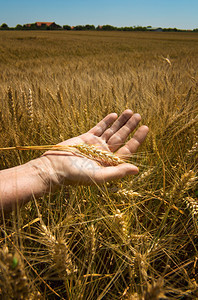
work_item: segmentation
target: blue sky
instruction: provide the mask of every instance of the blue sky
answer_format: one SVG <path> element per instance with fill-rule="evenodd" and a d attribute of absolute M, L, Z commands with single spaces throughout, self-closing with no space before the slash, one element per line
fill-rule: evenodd
<path fill-rule="evenodd" d="M 7 23 L 9 27 L 14 27 L 19 24 L 33 23 L 37 21 L 54 21 L 60 25 L 72 25 L 70 26 L 92 24 L 96 26 L 108 24 L 119 27 L 126 26 L 146 26 L 175 27 L 183 29 L 191 29 L 198 28 L 198 0 L 121 0 L 48 0 L 35 0 L 31 1 L 25 0 L 0 0 L 0 25 L 3 23 Z"/>

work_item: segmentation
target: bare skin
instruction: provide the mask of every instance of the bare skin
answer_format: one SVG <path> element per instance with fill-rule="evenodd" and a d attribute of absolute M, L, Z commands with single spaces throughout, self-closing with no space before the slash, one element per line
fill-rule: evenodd
<path fill-rule="evenodd" d="M 88 158 L 68 152 L 56 151 L 48 151 L 39 158 L 31 161 L 23 165 L 9 169 L 0 171 L 0 206 L 4 209 L 10 209 L 18 204 L 22 204 L 32 199 L 33 196 L 37 198 L 49 192 L 54 190 L 63 185 L 73 184 L 81 184 L 86 185 L 103 183 L 112 180 L 121 178 L 127 175 L 134 175 L 138 173 L 138 168 L 132 164 L 124 163 L 117 166 L 101 166 L 96 162 Z M 59 145 L 75 145 L 85 143 L 90 144 L 107 151 L 114 152 L 118 155 L 129 156 L 136 152 L 138 148 L 146 138 L 148 131 L 148 127 L 144 125 L 138 128 L 131 139 L 125 144 L 126 138 L 135 130 L 141 119 L 140 114 L 133 114 L 132 110 L 126 109 L 119 118 L 114 112 L 108 115 L 94 127 L 86 133 L 74 138 L 64 141 Z"/>

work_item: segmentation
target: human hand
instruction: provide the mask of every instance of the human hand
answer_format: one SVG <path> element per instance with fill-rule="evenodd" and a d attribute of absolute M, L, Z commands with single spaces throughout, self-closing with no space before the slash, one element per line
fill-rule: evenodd
<path fill-rule="evenodd" d="M 78 145 L 84 143 L 94 145 L 99 149 L 115 153 L 116 155 L 128 157 L 137 151 L 138 147 L 142 144 L 146 137 L 148 132 L 148 126 L 143 126 L 139 127 L 131 139 L 125 144 L 124 144 L 129 135 L 133 132 L 141 120 L 141 116 L 139 114 L 135 114 L 130 110 L 128 109 L 123 112 L 119 118 L 115 112 L 108 115 L 94 127 L 86 133 L 76 137 L 66 140 L 58 145 Z M 138 173 L 138 168 L 132 164 L 128 163 L 120 164 L 116 166 L 100 165 L 95 161 L 84 156 L 69 152 L 57 151 L 48 151 L 42 156 L 48 160 L 50 169 L 49 173 L 56 177 L 56 180 L 52 180 L 58 185 L 67 184 L 81 184 L 86 185 L 95 183 L 97 184 L 112 180 L 121 178 L 127 175 L 134 175 Z"/>

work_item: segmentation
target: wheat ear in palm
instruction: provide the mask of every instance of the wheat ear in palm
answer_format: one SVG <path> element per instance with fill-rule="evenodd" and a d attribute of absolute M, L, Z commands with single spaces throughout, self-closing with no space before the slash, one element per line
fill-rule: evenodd
<path fill-rule="evenodd" d="M 109 151 L 99 149 L 97 146 L 84 143 L 76 145 L 52 145 L 32 146 L 19 146 L 4 148 L 0 148 L 0 150 L 54 150 L 70 152 L 74 154 L 79 154 L 96 161 L 103 165 L 107 165 L 114 166 L 121 164 L 125 162 L 121 157 Z"/>

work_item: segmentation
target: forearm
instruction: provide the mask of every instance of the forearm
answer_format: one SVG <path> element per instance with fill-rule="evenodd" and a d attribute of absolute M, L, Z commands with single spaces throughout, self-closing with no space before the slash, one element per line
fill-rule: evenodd
<path fill-rule="evenodd" d="M 10 210 L 18 204 L 20 205 L 25 203 L 30 200 L 34 197 L 37 198 L 41 196 L 50 191 L 56 184 L 56 179 L 55 174 L 53 177 L 53 171 L 46 157 L 42 157 L 31 161 L 23 165 L 18 166 L 13 168 L 0 171 L 0 208 L 6 210 Z"/>

